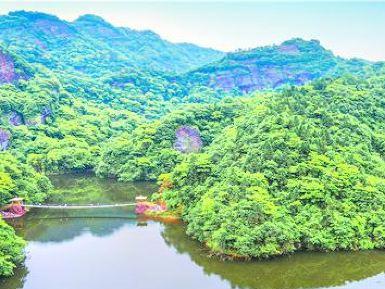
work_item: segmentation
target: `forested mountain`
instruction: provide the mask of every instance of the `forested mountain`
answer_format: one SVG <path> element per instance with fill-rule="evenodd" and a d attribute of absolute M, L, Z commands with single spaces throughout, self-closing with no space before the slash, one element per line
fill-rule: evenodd
<path fill-rule="evenodd" d="M 163 195 L 169 207 L 178 209 L 188 224 L 188 233 L 220 254 L 248 257 L 266 257 L 306 249 L 324 250 L 384 248 L 385 190 L 385 111 L 385 64 L 343 59 L 322 47 L 318 41 L 290 40 L 278 45 L 226 54 L 188 44 L 174 44 L 163 40 L 153 32 L 115 27 L 95 15 L 85 15 L 73 22 L 66 22 L 54 16 L 41 13 L 19 11 L 0 17 L 0 206 L 15 196 L 24 196 L 27 202 L 43 202 L 51 194 L 52 186 L 46 175 L 77 171 L 92 170 L 101 177 L 112 177 L 124 181 L 160 179 L 170 184 Z M 16 261 L 20 260 L 22 243 L 0 219 L 0 239 L 8 240 L 0 248 L 0 275 L 9 275 Z M 192 151 L 178 149 L 177 131 L 192 133 L 198 148 Z"/>
<path fill-rule="evenodd" d="M 285 254 L 298 250 L 350 250 L 384 248 L 385 244 L 385 99 L 385 69 L 380 74 L 367 79 L 343 78 L 328 81 L 324 80 L 303 87 L 289 89 L 266 98 L 258 97 L 258 102 L 248 111 L 239 115 L 231 125 L 225 127 L 201 153 L 188 155 L 167 175 L 161 176 L 172 186 L 164 194 L 169 206 L 183 208 L 184 220 L 188 223 L 187 232 L 219 254 L 248 257 L 266 257 Z"/>
<path fill-rule="evenodd" d="M 210 49 L 203 48 L 190 44 L 175 44 L 162 39 L 152 31 L 137 31 L 127 28 L 115 27 L 96 15 L 83 15 L 73 22 L 69 22 L 62 20 L 55 16 L 37 12 L 16 11 L 0 17 L 0 40 L 8 49 L 21 54 L 29 62 L 42 64 L 49 68 L 56 70 L 72 70 L 92 75 L 100 76 L 108 72 L 117 72 L 124 68 L 131 67 L 149 70 L 156 70 L 175 73 L 190 70 L 218 59 L 222 57 L 224 53 Z"/>
<path fill-rule="evenodd" d="M 301 85 L 318 78 L 328 76 L 336 76 L 351 73 L 364 74 L 366 69 L 370 68 L 370 63 L 366 61 L 357 59 L 347 60 L 336 56 L 330 51 L 323 48 L 318 40 L 305 41 L 301 39 L 294 39 L 283 42 L 281 45 L 276 45 L 257 48 L 249 50 L 236 52 L 227 54 L 224 58 L 191 72 L 181 78 L 193 85 L 197 83 L 218 89 L 219 88 L 227 91 L 236 90 L 247 93 L 257 90 L 278 88 L 283 85 Z"/>
<path fill-rule="evenodd" d="M 336 56 L 324 48 L 315 40 L 307 41 L 300 39 L 287 40 L 281 44 L 225 54 L 225 53 L 185 43 L 175 44 L 162 39 L 152 31 L 137 31 L 122 27 L 116 27 L 96 15 L 84 15 L 72 22 L 62 20 L 55 16 L 37 12 L 16 11 L 0 17 L 0 42 L 4 49 L 21 57 L 30 64 L 40 64 L 58 73 L 73 74 L 83 77 L 98 78 L 117 89 L 132 84 L 143 92 L 149 89 L 148 83 L 155 82 L 163 94 L 167 93 L 171 97 L 184 97 L 190 90 L 199 86 L 236 93 L 247 93 L 257 90 L 272 89 L 287 85 L 300 85 L 317 78 L 327 76 L 336 76 L 348 73 L 363 74 L 372 66 L 369 62 L 361 60 L 347 60 Z"/>

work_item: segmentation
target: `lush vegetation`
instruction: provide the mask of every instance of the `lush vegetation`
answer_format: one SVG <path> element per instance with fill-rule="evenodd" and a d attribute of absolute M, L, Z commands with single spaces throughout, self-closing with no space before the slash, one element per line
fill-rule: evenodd
<path fill-rule="evenodd" d="M 188 155 L 167 177 L 174 186 L 163 194 L 172 207 L 183 206 L 184 218 L 188 224 L 187 232 L 218 253 L 249 257 L 268 257 L 305 249 L 311 250 L 368 249 L 384 247 L 385 189 L 384 128 L 385 124 L 384 95 L 384 75 L 366 79 L 343 78 L 332 81 L 323 80 L 307 86 L 289 89 L 264 99 L 250 111 L 236 119 L 233 124 L 225 128 L 202 153 Z"/>
<path fill-rule="evenodd" d="M 235 102 L 230 101 L 226 101 L 216 104 L 194 105 L 187 106 L 182 110 L 177 110 L 158 120 L 140 125 L 130 133 L 125 133 L 113 138 L 103 146 L 100 160 L 97 166 L 96 172 L 100 175 L 110 177 L 116 177 L 122 181 L 145 180 L 156 180 L 160 174 L 170 171 L 175 165 L 183 160 L 185 155 L 174 148 L 176 128 L 186 125 L 197 128 L 199 130 L 204 146 L 210 144 L 214 136 L 218 134 L 224 126 L 230 125 L 235 117 L 242 111 L 248 109 L 251 101 L 244 101 L 240 100 Z"/>
<path fill-rule="evenodd" d="M 2 220 L 0 218 L 0 276 L 7 276 L 11 275 L 16 263 L 21 261 L 23 258 L 22 250 L 24 246 L 24 241 L 19 237 L 15 235 L 13 228 L 8 225 Z"/>
<path fill-rule="evenodd" d="M 22 196 L 29 202 L 43 202 L 52 192 L 52 185 L 46 175 L 78 171 L 94 171 L 99 177 L 112 177 L 124 181 L 159 179 L 163 183 L 162 196 L 170 208 L 181 210 L 187 225 L 187 233 L 205 244 L 218 254 L 248 257 L 268 257 L 305 249 L 309 250 L 368 249 L 385 247 L 385 162 L 385 85 L 384 64 L 338 58 L 315 41 L 293 39 L 280 45 L 232 53 L 222 58 L 223 53 L 186 44 L 172 44 L 147 31 L 141 32 L 115 27 L 96 16 L 86 15 L 71 23 L 40 13 L 16 12 L 0 18 L 0 206 L 15 196 Z M 9 275 L 22 254 L 22 243 L 9 226 L 0 220 L 0 275 Z M 190 153 L 176 149 L 176 130 L 186 126 L 196 133 L 202 147 Z"/>
<path fill-rule="evenodd" d="M 27 61 L 41 64 L 58 71 L 71 68 L 72 72 L 80 72 L 96 76 L 101 76 L 107 72 L 118 71 L 128 66 L 150 70 L 158 70 L 170 72 L 183 72 L 221 58 L 223 53 L 215 50 L 203 48 L 190 44 L 174 44 L 162 39 L 152 31 L 137 31 L 126 28 L 115 27 L 96 15 L 83 15 L 73 22 L 64 21 L 55 16 L 37 12 L 16 11 L 0 17 L 0 40 L 10 49 L 23 55 Z"/>
<path fill-rule="evenodd" d="M 330 51 L 321 46 L 319 41 L 315 40 L 307 41 L 300 39 L 292 39 L 281 43 L 283 44 L 252 49 L 245 51 L 230 53 L 220 60 L 209 64 L 188 73 L 181 77 L 181 81 L 187 86 L 199 84 L 228 91 L 247 93 L 263 89 L 273 89 L 288 85 L 301 85 L 318 78 L 331 76 L 335 77 L 348 73 L 353 73 L 357 75 L 364 75 L 372 70 L 372 65 L 368 62 L 362 60 L 356 59 L 347 60 L 336 56 Z"/>

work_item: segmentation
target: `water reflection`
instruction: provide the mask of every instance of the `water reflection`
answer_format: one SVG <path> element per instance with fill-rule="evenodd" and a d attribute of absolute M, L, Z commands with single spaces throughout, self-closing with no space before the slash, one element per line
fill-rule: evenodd
<path fill-rule="evenodd" d="M 121 288 L 150 289 L 194 289 L 198 288 L 213 289 L 228 289 L 232 288 L 251 289 L 279 289 L 326 288 L 337 286 L 342 289 L 364 288 L 377 289 L 384 288 L 385 275 L 377 275 L 385 270 L 385 253 L 378 251 L 373 251 L 354 253 L 335 253 L 331 254 L 313 253 L 306 253 L 260 262 L 222 262 L 215 258 L 209 258 L 205 248 L 185 236 L 183 224 L 162 224 L 151 221 L 138 221 L 131 219 L 88 219 L 86 223 L 82 219 L 72 218 L 70 219 L 51 219 L 43 230 L 35 224 L 36 219 L 28 219 L 25 223 L 30 241 L 27 250 L 27 257 L 24 267 L 19 268 L 14 277 L 0 282 L 0 288 L 9 289 L 89 289 Z M 75 236 L 71 235 L 70 229 L 60 232 L 62 227 L 69 228 L 84 228 Z M 356 280 L 360 281 L 346 284 Z M 92 228 L 96 229 L 96 235 Z"/>
<path fill-rule="evenodd" d="M 15 228 L 18 234 L 28 241 L 49 242 L 65 242 L 70 241 L 76 237 L 86 232 L 88 232 L 95 236 L 108 236 L 126 224 L 128 219 L 135 219 L 133 212 L 128 212 L 126 217 L 62 217 L 64 216 L 56 217 L 39 216 L 36 212 L 33 217 L 29 216 L 27 220 L 25 220 L 26 226 Z"/>
<path fill-rule="evenodd" d="M 24 288 L 24 284 L 26 279 L 28 275 L 28 270 L 26 266 L 23 265 L 18 268 L 14 270 L 14 274 L 13 276 L 9 278 L 3 279 L 0 278 L 0 288 L 9 289 L 19 289 Z"/>
<path fill-rule="evenodd" d="M 373 251 L 350 253 L 305 253 L 259 262 L 223 262 L 215 258 L 209 258 L 207 250 L 198 243 L 186 237 L 183 224 L 161 224 L 156 222 L 136 219 L 132 208 L 110 208 L 89 210 L 54 210 L 38 209 L 30 212 L 23 218 L 12 222 L 18 233 L 29 241 L 25 263 L 15 271 L 15 276 L 0 281 L 0 289 L 104 289 L 108 288 L 121 289 L 131 288 L 140 289 L 235 289 L 297 289 L 301 288 L 376 289 L 385 288 L 385 253 L 381 251 Z M 154 191 L 154 184 L 122 184 L 111 181 L 103 181 L 87 176 L 61 176 L 54 180 L 59 193 L 54 195 L 52 200 L 58 202 L 57 197 L 69 204 L 79 197 L 83 203 L 95 202 L 110 203 L 132 200 L 136 194 Z M 64 191 L 68 199 L 61 198 Z"/>
<path fill-rule="evenodd" d="M 201 266 L 204 270 L 205 274 L 212 275 L 218 275 L 222 278 L 231 282 L 233 288 L 276 289 L 319 288 L 325 287 L 342 286 L 341 288 L 385 288 L 385 277 L 383 274 L 378 278 L 371 279 L 366 282 L 362 282 L 356 287 L 355 283 L 350 284 L 350 282 L 364 279 L 381 273 L 385 271 L 385 252 L 381 251 L 377 251 L 325 253 L 300 253 L 285 257 L 277 258 L 272 260 L 255 262 L 223 262 L 215 258 L 209 258 L 205 249 L 196 242 L 190 239 L 185 237 L 185 233 L 183 226 L 166 225 L 162 235 L 168 244 L 176 248 L 177 252 L 181 254 L 188 254 L 193 262 Z"/>
<path fill-rule="evenodd" d="M 102 236 L 98 236 L 86 231 L 69 241 L 51 242 L 30 241 L 27 250 L 28 257 L 24 264 L 28 271 L 18 270 L 16 276 L 1 283 L 0 288 L 13 289 L 19 288 L 30 289 L 83 289 L 90 288 L 94 289 L 117 288 L 154 289 L 175 289 L 179 288 L 190 289 L 203 288 L 208 289 L 231 288 L 229 282 L 222 280 L 218 277 L 203 274 L 202 268 L 193 263 L 187 255 L 177 253 L 173 247 L 166 244 L 161 234 L 164 225 L 151 221 L 139 223 L 133 220 L 127 220 L 124 225 L 110 234 Z M 35 231 L 36 236 L 32 236 L 32 229 L 30 237 L 42 238 L 41 231 Z M 68 223 L 77 222 L 77 219 L 69 219 Z M 104 226 L 108 226 L 110 220 L 106 219 Z M 61 226 L 61 223 L 54 224 L 50 226 Z"/>
<path fill-rule="evenodd" d="M 127 219 L 136 219 L 133 207 L 119 207 L 115 208 L 89 209 L 33 209 L 23 218 L 12 221 L 12 225 L 16 228 L 18 234 L 28 241 L 51 242 L 59 242 L 68 241 L 85 232 L 89 232 L 96 236 L 102 236 L 111 234 L 122 226 L 127 223 Z M 54 204 L 113 204 L 134 201 L 137 195 L 147 195 L 153 193 L 156 189 L 156 184 L 151 182 L 145 182 L 123 183 L 112 180 L 103 180 L 89 174 L 68 174 L 51 177 L 51 180 L 55 188 L 53 194 L 48 202 Z"/>
<path fill-rule="evenodd" d="M 154 192 L 158 186 L 153 182 L 139 182 L 127 183 L 117 182 L 113 180 L 107 180 L 98 178 L 92 175 L 76 174 L 67 174 L 50 177 L 55 189 L 54 193 L 49 202 L 59 204 L 111 204 L 130 201 L 134 200 L 136 195 L 147 195 Z"/>

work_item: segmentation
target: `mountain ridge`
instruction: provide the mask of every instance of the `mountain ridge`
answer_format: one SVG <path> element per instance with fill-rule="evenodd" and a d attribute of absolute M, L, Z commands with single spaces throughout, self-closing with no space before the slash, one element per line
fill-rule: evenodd
<path fill-rule="evenodd" d="M 120 79 L 121 81 L 111 81 L 122 90 L 128 84 L 135 84 L 144 94 L 150 90 L 142 85 L 153 83 L 154 72 L 161 84 L 162 94 L 168 98 L 183 97 L 196 88 L 202 87 L 235 95 L 244 94 L 259 90 L 274 89 L 289 85 L 302 85 L 319 78 L 339 76 L 345 74 L 362 74 L 372 69 L 375 63 L 360 59 L 347 59 L 334 55 L 332 51 L 324 48 L 318 40 L 306 40 L 299 38 L 289 39 L 278 45 L 272 45 L 226 53 L 188 43 L 173 43 L 163 39 L 151 30 L 138 31 L 127 27 L 116 27 L 98 15 L 90 14 L 82 15 L 70 23 L 56 16 L 39 12 L 16 11 L 0 17 L 0 44 L 29 63 L 42 65 L 57 73 L 64 73 L 109 81 L 108 79 Z M 181 87 L 175 95 L 175 86 Z M 140 78 L 132 77 L 132 71 Z M 184 91 L 181 96 L 179 91 Z"/>
<path fill-rule="evenodd" d="M 337 76 L 347 73 L 359 73 L 364 67 L 372 65 L 369 61 L 358 59 L 346 59 L 334 55 L 332 51 L 325 49 L 318 40 L 304 40 L 299 37 L 284 41 L 279 45 L 271 45 L 229 53 L 225 57 L 218 61 L 206 65 L 187 73 L 189 79 L 191 79 L 192 84 L 199 83 L 203 85 L 222 89 L 226 91 L 237 90 L 243 93 L 248 93 L 256 90 L 271 89 L 277 88 L 283 85 L 301 85 L 318 78 L 328 76 Z"/>
<path fill-rule="evenodd" d="M 189 46 L 173 43 L 163 39 L 157 33 L 146 31 L 138 31 L 128 28 L 116 27 L 109 23 L 99 16 L 91 15 L 84 15 L 72 22 L 68 22 L 53 15 L 39 12 L 30 12 L 22 10 L 0 16 L 0 41 L 15 52 L 23 53 L 29 62 L 37 62 L 45 65 L 52 69 L 62 70 L 62 64 L 74 67 L 84 73 L 91 74 L 96 74 L 95 65 L 104 66 L 103 71 L 117 71 L 124 67 L 137 67 L 167 72 L 177 72 L 186 71 L 222 57 L 224 53 L 213 49 L 200 47 L 193 44 Z M 119 36 L 119 43 L 114 39 L 111 35 Z M 70 58 L 67 54 L 71 54 Z"/>

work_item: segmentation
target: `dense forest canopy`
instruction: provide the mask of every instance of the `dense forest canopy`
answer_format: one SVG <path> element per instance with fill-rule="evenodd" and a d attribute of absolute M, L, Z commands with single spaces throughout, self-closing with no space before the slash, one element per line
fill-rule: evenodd
<path fill-rule="evenodd" d="M 52 192 L 52 186 L 47 176 L 66 172 L 92 170 L 99 176 L 116 178 L 121 181 L 158 180 L 171 184 L 162 191 L 169 208 L 178 209 L 187 223 L 187 233 L 205 244 L 216 253 L 249 258 L 286 254 L 298 250 L 324 250 L 385 248 L 385 189 L 385 64 L 355 59 L 349 60 L 338 57 L 315 40 L 292 39 L 278 45 L 227 54 L 189 44 L 175 44 L 164 40 L 151 31 L 140 31 L 114 26 L 96 15 L 85 15 L 73 22 L 66 22 L 54 16 L 36 12 L 17 11 L 0 17 L 0 205 L 15 196 L 25 197 L 26 202 L 44 202 Z M 23 241 L 16 237 L 13 230 L 0 219 L 0 275 L 10 275 L 15 262 L 22 258 Z M 179 149 L 177 131 L 181 128 L 194 133 L 200 148 L 192 150 Z"/>
<path fill-rule="evenodd" d="M 0 38 L 2 43 L 16 52 L 23 54 L 27 61 L 42 64 L 52 69 L 59 70 L 65 69 L 100 77 L 107 72 L 118 71 L 127 67 L 144 68 L 148 70 L 156 70 L 172 72 L 180 72 L 189 70 L 223 57 L 223 52 L 203 48 L 190 44 L 174 44 L 162 39 L 152 31 L 137 31 L 127 28 L 115 27 L 96 15 L 85 15 L 72 22 L 62 20 L 55 16 L 37 12 L 16 11 L 0 17 Z"/>
<path fill-rule="evenodd" d="M 166 176 L 174 186 L 164 194 L 170 206 L 183 206 L 184 218 L 188 224 L 188 233 L 206 244 L 215 252 L 252 257 L 267 257 L 305 249 L 315 250 L 358 249 L 384 248 L 384 244 L 385 190 L 384 129 L 385 125 L 384 76 L 366 79 L 342 78 L 331 81 L 321 81 L 299 88 L 293 88 L 264 99 L 250 111 L 239 116 L 232 125 L 226 127 L 202 153 L 189 155 Z"/>
<path fill-rule="evenodd" d="M 206 65 L 190 72 L 182 76 L 187 85 L 201 84 L 218 89 L 219 88 L 228 91 L 236 90 L 245 93 L 249 93 L 256 90 L 278 88 L 284 85 L 301 85 L 318 78 L 329 76 L 339 76 L 349 73 L 365 75 L 367 70 L 371 70 L 371 65 L 369 62 L 357 59 L 353 59 L 349 60 L 337 57 L 330 51 L 321 46 L 320 42 L 316 40 L 306 41 L 302 39 L 292 39 L 281 43 L 283 44 L 251 49 L 251 50 L 229 53 L 220 60 Z"/>

